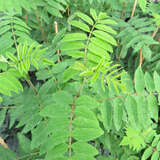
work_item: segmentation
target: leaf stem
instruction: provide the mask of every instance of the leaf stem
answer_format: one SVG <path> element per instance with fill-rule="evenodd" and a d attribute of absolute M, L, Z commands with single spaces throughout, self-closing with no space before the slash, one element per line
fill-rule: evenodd
<path fill-rule="evenodd" d="M 140 48 L 140 55 L 139 66 L 142 66 L 143 61 L 143 57 L 142 48 Z"/>
<path fill-rule="evenodd" d="M 40 19 L 36 11 L 35 10 L 35 15 L 40 27 L 41 33 L 43 38 L 45 42 L 47 41 L 46 36 L 44 30 L 44 28 L 42 27 Z"/>
<path fill-rule="evenodd" d="M 13 17 L 11 17 L 11 26 L 12 34 L 14 41 L 14 43 L 17 51 L 18 45 L 17 44 L 15 35 L 13 27 Z"/>
<path fill-rule="evenodd" d="M 37 96 L 40 108 L 41 111 L 42 108 L 42 103 L 40 97 L 39 97 L 37 89 L 36 89 L 31 81 L 32 80 L 26 80 L 26 81 L 28 84 L 32 89 L 36 96 Z"/>
<path fill-rule="evenodd" d="M 84 52 L 84 65 L 86 65 L 87 57 L 87 52 L 90 39 L 93 31 L 95 27 L 96 23 L 95 23 L 92 28 L 90 32 L 87 40 L 86 45 Z"/>
<path fill-rule="evenodd" d="M 8 145 L 6 144 L 4 140 L 0 137 L 0 143 L 4 148 L 9 149 Z"/>
<path fill-rule="evenodd" d="M 58 33 L 58 24 L 55 20 L 54 24 L 56 36 Z M 56 51 L 58 55 L 58 64 L 60 61 L 60 50 L 58 48 Z"/>
<path fill-rule="evenodd" d="M 131 19 L 134 15 L 137 3 L 137 0 L 134 0 L 134 2 L 132 12 L 130 17 Z"/>

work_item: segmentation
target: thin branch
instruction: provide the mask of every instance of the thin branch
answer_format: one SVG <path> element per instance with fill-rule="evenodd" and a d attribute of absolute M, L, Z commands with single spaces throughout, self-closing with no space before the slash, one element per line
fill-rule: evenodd
<path fill-rule="evenodd" d="M 16 51 L 18 47 L 15 35 L 14 31 L 13 22 L 13 16 L 12 18 L 11 27 L 13 39 L 14 39 L 14 43 L 16 48 Z"/>
<path fill-rule="evenodd" d="M 134 15 L 137 3 L 137 0 L 134 0 L 134 2 L 132 12 L 130 17 L 131 19 Z"/>
<path fill-rule="evenodd" d="M 58 25 L 56 21 L 54 22 L 55 32 L 57 36 L 58 33 Z M 57 50 L 56 51 L 58 55 L 58 64 L 60 61 L 60 50 L 59 49 Z"/>
<path fill-rule="evenodd" d="M 31 81 L 30 80 L 26 80 L 29 85 L 32 89 L 37 96 L 38 94 L 38 92 Z"/>
<path fill-rule="evenodd" d="M 143 61 L 143 57 L 142 48 L 140 50 L 140 55 L 139 66 L 142 66 Z"/>
<path fill-rule="evenodd" d="M 28 17 L 27 10 L 25 10 L 26 12 L 25 16 L 24 14 L 25 22 L 27 25 Z"/>
<path fill-rule="evenodd" d="M 152 37 L 154 40 L 154 38 L 157 33 L 159 29 L 159 28 L 158 26 L 154 32 L 153 32 Z"/>
<path fill-rule="evenodd" d="M 87 52 L 90 39 L 93 31 L 95 27 L 96 23 L 95 23 L 92 28 L 89 34 L 88 39 L 86 43 L 85 51 L 84 52 L 84 64 L 86 64 L 87 56 Z"/>
<path fill-rule="evenodd" d="M 45 42 L 47 41 L 46 36 L 44 30 L 44 28 L 42 27 L 40 19 L 36 11 L 35 10 L 35 15 L 40 27 L 41 33 L 43 38 Z"/>
<path fill-rule="evenodd" d="M 9 149 L 8 145 L 7 145 L 3 139 L 3 138 L 0 137 L 0 143 L 4 148 Z"/>
<path fill-rule="evenodd" d="M 74 113 L 75 106 L 73 101 L 70 117 L 70 121 L 69 130 L 69 136 L 70 134 L 69 139 L 69 158 L 73 157 L 72 156 L 72 134 L 73 124 L 72 125 Z"/>
<path fill-rule="evenodd" d="M 40 108 L 41 111 L 42 108 L 42 103 L 40 98 L 38 94 L 38 92 L 31 81 L 30 80 L 26 80 L 28 84 L 32 89 L 36 96 L 37 96 Z"/>
<path fill-rule="evenodd" d="M 66 9 L 67 15 L 68 18 L 70 15 L 70 10 L 68 5 Z"/>
<path fill-rule="evenodd" d="M 120 19 L 123 19 L 125 11 L 126 5 L 125 1 L 123 0 L 122 5 L 123 5 L 122 8 Z"/>
<path fill-rule="evenodd" d="M 0 109 L 10 109 L 19 108 L 15 106 L 3 106 L 5 107 L 0 106 Z"/>
<path fill-rule="evenodd" d="M 15 160 L 19 160 L 24 159 L 28 157 L 31 157 L 40 153 L 41 152 L 32 152 L 34 153 L 27 154 L 18 158 L 14 159 Z"/>
<path fill-rule="evenodd" d="M 140 55 L 139 66 L 142 66 L 143 62 L 143 58 L 142 47 L 140 50 Z M 155 36 L 159 29 L 157 26 L 156 30 L 152 33 L 152 38 L 154 39 Z M 148 46 L 149 48 L 149 45 Z"/>
<path fill-rule="evenodd" d="M 160 36 L 159 34 L 158 40 L 160 43 Z"/>

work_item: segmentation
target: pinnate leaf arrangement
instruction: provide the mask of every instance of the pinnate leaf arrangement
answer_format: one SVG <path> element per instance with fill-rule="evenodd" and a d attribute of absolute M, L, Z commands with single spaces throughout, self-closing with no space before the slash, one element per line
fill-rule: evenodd
<path fill-rule="evenodd" d="M 95 160 L 160 160 L 159 110 L 160 96 L 160 70 L 159 66 L 160 36 L 159 32 L 160 20 L 160 5 L 158 1 L 138 0 L 129 1 L 117 0 L 112 1 L 98 0 L 81 1 L 81 3 L 77 0 L 41 0 L 37 1 L 29 0 L 0 0 L 0 160 Z"/>

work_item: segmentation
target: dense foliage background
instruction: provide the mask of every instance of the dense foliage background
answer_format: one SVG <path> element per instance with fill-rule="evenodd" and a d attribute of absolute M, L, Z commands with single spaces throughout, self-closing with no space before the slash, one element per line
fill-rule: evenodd
<path fill-rule="evenodd" d="M 40 0 L 0 0 L 0 160 L 117 160 L 160 160 L 160 130 L 159 125 L 160 83 L 160 3 L 156 0 Z"/>

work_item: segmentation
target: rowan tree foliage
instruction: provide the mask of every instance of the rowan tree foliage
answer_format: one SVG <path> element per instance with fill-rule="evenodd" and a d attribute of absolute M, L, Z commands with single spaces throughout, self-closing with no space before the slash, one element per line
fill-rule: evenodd
<path fill-rule="evenodd" d="M 138 0 L 87 0 L 7 0 L 0 0 L 0 160 L 117 160 L 160 160 L 160 130 L 159 125 L 160 83 L 160 65 L 159 61 L 160 57 L 160 4 L 158 1 Z"/>

